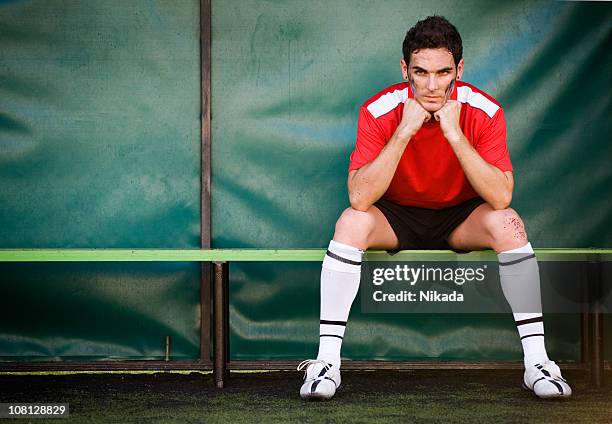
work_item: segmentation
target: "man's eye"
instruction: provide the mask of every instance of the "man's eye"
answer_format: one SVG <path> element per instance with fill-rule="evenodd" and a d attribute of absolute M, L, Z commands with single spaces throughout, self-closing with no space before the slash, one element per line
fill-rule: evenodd
<path fill-rule="evenodd" d="M 414 72 L 417 74 L 415 75 L 424 75 L 425 73 L 426 72 L 422 70 L 418 70 Z"/>

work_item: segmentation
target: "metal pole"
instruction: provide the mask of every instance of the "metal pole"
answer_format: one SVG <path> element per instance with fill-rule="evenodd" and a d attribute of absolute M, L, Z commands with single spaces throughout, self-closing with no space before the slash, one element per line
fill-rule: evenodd
<path fill-rule="evenodd" d="M 211 108 L 211 0 L 200 0 L 200 45 L 201 67 L 201 202 L 201 249 L 210 249 L 211 245 Z M 207 262 L 202 262 L 201 267 L 200 292 L 201 321 L 200 336 L 200 361 L 204 363 L 210 361 L 211 332 L 210 327 L 211 305 L 211 265 Z"/>
<path fill-rule="evenodd" d="M 580 341 L 581 339 L 580 348 L 580 363 L 586 366 L 590 366 L 591 354 L 590 347 L 591 349 L 591 323 L 590 314 L 591 302 L 589 286 L 590 278 L 589 280 L 590 267 L 590 263 L 581 263 L 582 271 L 585 278 L 581 279 L 580 282 L 582 289 L 580 324 Z"/>
<path fill-rule="evenodd" d="M 223 388 L 227 369 L 227 344 L 225 326 L 226 328 L 226 292 L 225 288 L 226 284 L 225 277 L 224 262 L 214 262 L 214 302 L 213 306 L 214 312 L 214 379 L 217 388 Z"/>
<path fill-rule="evenodd" d="M 590 310 L 591 345 L 590 349 L 591 357 L 591 382 L 595 388 L 601 388 L 603 377 L 603 319 L 601 305 L 602 282 L 601 277 L 601 264 L 596 258 L 589 262 L 589 280 L 588 282 L 591 296 L 589 300 Z"/>

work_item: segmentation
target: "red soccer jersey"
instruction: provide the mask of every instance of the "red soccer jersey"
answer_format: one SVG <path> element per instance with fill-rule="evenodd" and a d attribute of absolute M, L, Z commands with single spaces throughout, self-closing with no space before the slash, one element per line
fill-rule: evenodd
<path fill-rule="evenodd" d="M 409 142 L 401 158 L 394 176 L 383 198 L 399 204 L 434 209 L 449 207 L 478 196 L 469 182 L 453 150 L 443 135 L 439 122 L 434 120 L 425 123 Z M 457 81 L 450 99 L 461 101 L 460 126 L 466 138 L 484 160 L 503 171 L 513 171 L 506 143 L 506 127 L 503 109 L 493 98 L 471 85 L 461 81 Z M 401 121 L 404 105 L 407 98 L 414 98 L 408 83 L 400 83 L 384 89 L 364 103 L 360 110 L 355 149 L 350 157 L 349 171 L 356 170 L 375 159 L 393 134 Z"/>

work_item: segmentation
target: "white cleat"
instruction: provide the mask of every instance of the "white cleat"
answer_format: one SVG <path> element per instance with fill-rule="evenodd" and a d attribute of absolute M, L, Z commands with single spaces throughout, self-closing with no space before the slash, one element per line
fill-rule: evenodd
<path fill-rule="evenodd" d="M 534 392 L 539 398 L 567 398 L 571 396 L 572 391 L 566 380 L 562 377 L 560 369 L 554 361 L 549 360 L 526 369 L 524 375 L 524 381 L 523 388 Z"/>
<path fill-rule="evenodd" d="M 332 398 L 339 387 L 341 382 L 340 373 L 338 368 L 320 359 L 314 360 L 306 360 L 300 363 L 297 369 L 299 371 L 305 368 L 304 382 L 301 387 L 300 392 L 300 397 L 305 400 L 327 400 Z"/>

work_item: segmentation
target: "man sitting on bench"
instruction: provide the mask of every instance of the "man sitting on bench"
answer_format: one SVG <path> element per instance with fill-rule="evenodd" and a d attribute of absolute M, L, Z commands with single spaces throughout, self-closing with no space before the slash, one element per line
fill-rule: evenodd
<path fill-rule="evenodd" d="M 545 348 L 538 265 L 519 214 L 509 208 L 513 189 L 513 173 L 506 142 L 506 127 L 503 109 L 493 98 L 477 88 L 461 81 L 464 68 L 461 38 L 456 28 L 443 17 L 433 16 L 420 21 L 408 31 L 403 43 L 403 57 L 400 62 L 404 82 L 384 89 L 365 102 L 360 110 L 355 148 L 350 158 L 348 185 L 350 205 L 339 218 L 322 267 L 321 280 L 320 343 L 317 359 L 304 361 L 298 369 L 306 368 L 305 379 L 299 394 L 304 399 L 331 399 L 340 383 L 340 352 L 350 308 L 359 288 L 362 254 L 369 248 L 392 250 L 417 249 L 450 249 L 464 251 L 492 249 L 498 253 L 502 290 L 512 309 L 524 353 L 524 386 L 541 398 L 570 397 L 571 390 L 556 364 L 548 358 Z"/>

